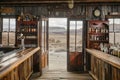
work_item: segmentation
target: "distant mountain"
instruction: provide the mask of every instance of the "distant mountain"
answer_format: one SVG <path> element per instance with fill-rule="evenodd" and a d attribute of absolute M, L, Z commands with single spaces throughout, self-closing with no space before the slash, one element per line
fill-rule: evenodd
<path fill-rule="evenodd" d="M 66 33 L 66 29 L 63 27 L 49 27 L 49 33 L 51 33 L 62 34 Z"/>
<path fill-rule="evenodd" d="M 66 29 L 63 27 L 49 27 L 49 33 L 51 34 L 52 33 L 59 34 L 63 34 L 67 33 L 67 29 Z M 73 29 L 71 29 L 70 32 L 71 34 L 75 34 L 75 30 Z M 82 32 L 82 29 L 78 29 L 77 32 L 79 34 L 83 33 Z"/>

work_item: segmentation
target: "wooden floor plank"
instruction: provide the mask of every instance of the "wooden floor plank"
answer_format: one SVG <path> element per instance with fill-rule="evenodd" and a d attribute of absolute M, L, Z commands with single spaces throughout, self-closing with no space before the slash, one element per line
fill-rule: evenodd
<path fill-rule="evenodd" d="M 52 71 L 50 70 L 48 71 L 40 77 L 31 79 L 32 80 L 93 80 L 89 74 L 87 73 L 77 73 L 73 72 L 75 73 L 64 71 Z"/>
<path fill-rule="evenodd" d="M 67 53 L 65 52 L 60 52 L 54 53 L 56 52 L 51 52 L 49 55 L 49 70 L 40 77 L 30 79 L 33 80 L 93 80 L 89 74 L 87 73 L 72 72 L 67 72 L 67 58 L 66 60 L 67 56 Z"/>

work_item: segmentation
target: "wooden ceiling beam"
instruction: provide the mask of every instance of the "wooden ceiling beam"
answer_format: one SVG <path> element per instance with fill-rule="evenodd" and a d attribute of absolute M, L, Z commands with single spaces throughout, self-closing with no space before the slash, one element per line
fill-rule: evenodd
<path fill-rule="evenodd" d="M 68 3 L 69 0 L 1 0 L 0 3 L 0 5 L 21 5 L 26 4 L 24 5 L 28 4 L 27 5 L 35 4 L 33 5 L 40 4 L 47 4 L 58 3 L 62 3 L 60 4 L 65 3 L 65 4 Z M 97 3 L 112 3 L 110 4 L 116 3 L 120 3 L 120 0 L 74 0 L 74 3 L 80 3 L 78 4 L 89 3 L 94 3 L 92 4 Z"/>
<path fill-rule="evenodd" d="M 0 3 L 69 3 L 67 2 L 71 0 L 1 0 Z M 120 2 L 120 0 L 74 0 L 75 3 L 81 3 L 79 2 L 89 3 L 94 2 L 92 3 L 97 2 Z"/>

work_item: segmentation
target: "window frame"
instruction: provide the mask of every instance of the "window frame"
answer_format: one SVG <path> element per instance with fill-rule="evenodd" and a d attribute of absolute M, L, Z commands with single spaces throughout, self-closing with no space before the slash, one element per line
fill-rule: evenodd
<path fill-rule="evenodd" d="M 71 22 L 74 22 L 74 31 L 75 29 L 74 33 L 75 31 L 74 36 L 75 40 L 74 41 L 74 50 L 69 49 L 71 53 L 72 52 L 83 52 L 78 50 L 77 49 L 78 44 L 77 46 L 78 39 L 77 41 L 78 35 L 79 34 L 77 30 L 78 30 L 79 26 L 78 22 L 82 22 L 82 31 L 83 29 L 83 20 L 79 20 L 77 19 L 73 20 L 75 19 L 69 21 L 69 45 L 71 49 L 71 42 L 70 38 L 71 40 L 70 36 L 71 37 L 70 33 L 71 35 L 71 29 L 70 31 L 71 26 Z M 81 33 L 83 34 L 83 32 Z M 83 35 L 82 36 L 83 39 Z M 82 45 L 83 47 L 83 44 Z"/>
<path fill-rule="evenodd" d="M 113 26 L 113 30 L 110 31 L 110 27 L 109 29 L 109 33 L 113 33 L 113 39 L 114 37 L 113 41 L 113 45 L 114 44 L 118 43 L 116 41 L 116 33 L 120 33 L 120 29 L 119 31 L 115 31 L 115 20 L 118 19 L 119 19 L 119 21 L 120 21 L 120 17 L 120 16 L 108 16 L 107 18 L 109 22 L 109 19 L 113 19 L 113 23 L 112 26 Z M 109 43 L 110 41 L 110 36 L 109 38 Z M 119 22 L 119 25 L 120 23 L 120 22 Z"/>
<path fill-rule="evenodd" d="M 14 32 L 15 34 L 15 39 L 14 37 L 15 41 L 13 45 L 13 46 L 10 47 L 15 47 L 16 41 L 16 24 L 17 26 L 16 22 L 17 18 L 14 16 L 1 16 L 2 24 L 1 25 L 1 44 L 3 45 L 2 38 L 3 37 L 2 33 L 5 32 L 4 30 L 3 32 L 3 19 L 8 19 L 9 23 L 8 21 L 8 30 L 6 30 L 6 31 L 8 34 L 7 33 L 8 41 L 7 39 L 7 44 L 3 46 L 9 46 L 10 46 L 10 39 L 9 41 L 10 37 L 10 33 L 9 35 L 10 32 Z M 10 29 L 11 25 L 10 22 L 11 24 L 11 19 L 15 19 L 15 26 L 14 31 L 11 31 L 11 27 Z"/>

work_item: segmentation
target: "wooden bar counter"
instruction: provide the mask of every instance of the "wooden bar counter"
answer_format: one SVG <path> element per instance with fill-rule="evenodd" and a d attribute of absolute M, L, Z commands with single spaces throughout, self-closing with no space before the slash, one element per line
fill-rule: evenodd
<path fill-rule="evenodd" d="M 86 49 L 87 53 L 90 54 L 90 73 L 92 77 L 96 80 L 120 80 L 120 58 L 117 57 L 103 52 L 98 50 L 92 49 Z"/>
<path fill-rule="evenodd" d="M 28 80 L 33 71 L 33 55 L 38 52 L 40 48 L 38 47 L 36 48 L 31 48 L 23 50 L 20 51 L 16 53 L 16 55 L 10 58 L 5 60 L 3 56 L 3 61 L 0 62 L 0 80 Z M 12 55 L 11 53 L 10 57 Z"/>

